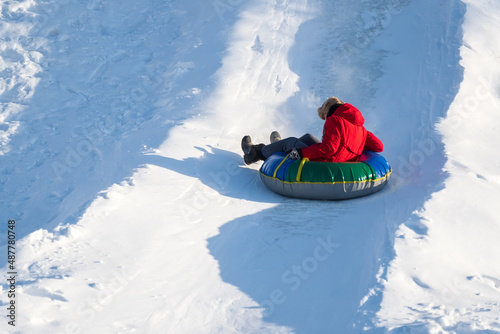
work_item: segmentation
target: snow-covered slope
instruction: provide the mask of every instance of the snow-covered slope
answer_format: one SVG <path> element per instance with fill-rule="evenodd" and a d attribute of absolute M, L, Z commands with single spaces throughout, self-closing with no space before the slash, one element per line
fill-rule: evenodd
<path fill-rule="evenodd" d="M 490 150 L 498 138 L 498 31 L 500 8 L 495 2 L 474 0 L 403 1 L 323 0 L 181 1 L 6 1 L 2 1 L 0 28 L 0 170 L 2 235 L 0 261 L 7 263 L 7 220 L 16 219 L 16 327 L 0 322 L 0 330 L 24 333 L 272 333 L 447 332 L 500 331 L 498 247 L 500 221 L 493 212 L 500 193 L 499 161 Z M 315 109 L 332 94 L 361 108 L 368 128 L 383 140 L 394 172 L 389 187 L 370 197 L 338 202 L 305 201 L 279 197 L 260 184 L 258 165 L 244 166 L 239 148 L 241 136 L 249 133 L 256 142 L 267 142 L 270 132 L 278 129 L 284 137 L 310 132 L 320 137 L 322 126 Z M 0 302 L 7 313 L 9 283 L 3 282 Z"/>
<path fill-rule="evenodd" d="M 494 148 L 499 136 L 500 117 L 499 112 L 498 80 L 500 44 L 498 39 L 500 7 L 499 2 L 464 1 L 466 9 L 463 27 L 463 40 L 460 49 L 460 64 L 463 68 L 463 79 L 445 118 L 437 124 L 437 132 L 442 136 L 446 161 L 443 172 L 447 174 L 440 187 L 423 206 L 416 211 L 413 220 L 419 224 L 417 229 L 411 221 L 400 226 L 396 234 L 395 250 L 396 256 L 390 265 L 384 282 L 385 290 L 379 315 L 380 326 L 414 328 L 433 333 L 450 332 L 459 333 L 500 331 L 500 246 L 500 221 L 496 207 L 500 199 L 499 169 L 500 161 Z M 420 168 L 414 166 L 428 164 L 433 157 L 425 151 L 431 147 L 422 142 L 421 150 L 412 152 L 414 159 L 412 178 Z M 456 15 L 456 11 L 448 13 L 452 19 Z"/>

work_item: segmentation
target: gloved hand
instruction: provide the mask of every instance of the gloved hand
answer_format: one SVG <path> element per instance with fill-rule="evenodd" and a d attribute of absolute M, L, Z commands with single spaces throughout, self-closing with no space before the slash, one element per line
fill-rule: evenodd
<path fill-rule="evenodd" d="M 298 159 L 302 159 L 300 152 L 295 148 L 293 149 L 289 152 L 289 158 L 292 159 L 296 160 Z"/>

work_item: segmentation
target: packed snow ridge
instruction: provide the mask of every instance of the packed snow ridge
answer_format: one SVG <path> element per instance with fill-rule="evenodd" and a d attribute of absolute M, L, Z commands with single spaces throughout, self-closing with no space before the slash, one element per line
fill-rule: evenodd
<path fill-rule="evenodd" d="M 500 333 L 500 221 L 497 210 L 500 194 L 500 158 L 494 147 L 500 140 L 500 1 L 461 0 L 414 1 L 408 0 L 213 0 L 79 1 L 63 0 L 0 0 L 0 188 L 2 289 L 0 299 L 2 312 L 1 333 L 389 333 Z M 388 186 L 372 196 L 343 201 L 313 201 L 285 198 L 269 191 L 260 181 L 258 165 L 244 165 L 239 140 L 248 133 L 255 142 L 268 142 L 271 131 L 278 130 L 283 137 L 312 133 L 320 138 L 323 124 L 315 109 L 332 94 L 362 110 L 367 128 L 385 143 L 384 156 L 394 169 Z"/>

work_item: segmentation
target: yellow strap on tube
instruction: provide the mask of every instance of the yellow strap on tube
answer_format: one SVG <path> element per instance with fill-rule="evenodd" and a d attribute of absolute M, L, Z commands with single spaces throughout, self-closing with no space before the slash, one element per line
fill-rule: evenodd
<path fill-rule="evenodd" d="M 302 170 L 305 163 L 306 162 L 310 160 L 307 158 L 303 158 L 301 161 L 299 168 L 297 173 L 296 182 L 300 182 Z"/>
<path fill-rule="evenodd" d="M 273 178 L 277 178 L 276 177 L 277 172 L 279 169 L 283 164 L 286 160 L 288 158 L 289 154 L 288 154 L 277 167 L 274 172 L 273 174 Z"/>

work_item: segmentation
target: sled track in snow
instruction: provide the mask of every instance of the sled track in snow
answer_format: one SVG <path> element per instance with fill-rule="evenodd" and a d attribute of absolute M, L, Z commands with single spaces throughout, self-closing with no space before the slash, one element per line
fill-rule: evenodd
<path fill-rule="evenodd" d="M 0 173 L 2 214 L 14 215 L 21 222 L 18 236 L 23 256 L 19 263 L 24 313 L 19 315 L 26 333 L 60 332 L 70 328 L 100 332 L 129 331 L 187 333 L 204 328 L 207 332 L 244 333 L 383 332 L 394 327 L 409 331 L 420 322 L 419 313 L 439 318 L 424 306 L 409 311 L 414 323 L 394 322 L 384 303 L 386 280 L 399 261 L 394 245 L 397 235 L 417 244 L 429 240 L 429 225 L 418 216 L 425 203 L 447 180 L 441 172 L 445 162 L 444 145 L 434 129 L 456 95 L 462 78 L 459 51 L 464 10 L 461 2 L 447 0 L 425 3 L 405 1 L 322 1 L 318 0 L 248 1 L 171 1 L 73 2 L 64 0 L 38 2 L 3 2 L 1 34 L 17 34 L 17 40 L 0 40 L 3 71 L 0 94 L 2 107 Z M 384 155 L 395 170 L 387 187 L 373 196 L 338 202 L 287 199 L 268 191 L 259 180 L 257 166 L 243 166 L 239 144 L 242 135 L 249 134 L 257 141 L 267 141 L 271 131 L 279 130 L 282 135 L 320 134 L 322 123 L 316 116 L 316 107 L 329 95 L 336 95 L 360 108 L 368 126 L 387 145 Z M 433 287 L 416 274 L 409 278 L 410 286 L 428 292 Z M 496 274 L 468 275 L 467 282 L 495 282 Z"/>

